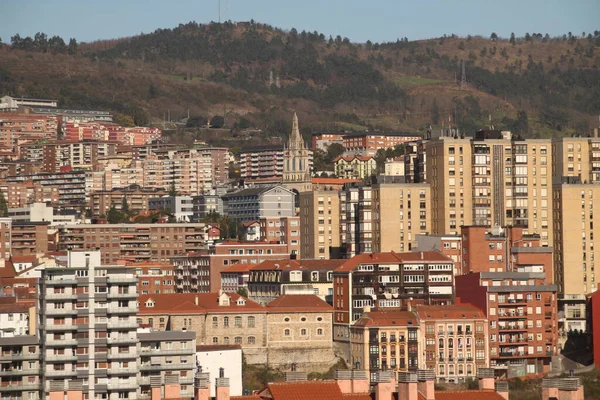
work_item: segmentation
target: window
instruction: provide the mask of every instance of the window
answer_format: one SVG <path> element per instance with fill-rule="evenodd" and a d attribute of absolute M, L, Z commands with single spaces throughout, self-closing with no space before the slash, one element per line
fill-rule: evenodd
<path fill-rule="evenodd" d="M 229 317 L 224 317 L 223 320 L 223 325 L 224 327 L 228 327 L 229 325 Z"/>
<path fill-rule="evenodd" d="M 229 337 L 224 337 L 223 339 L 223 343 L 225 344 L 229 344 Z"/>
<path fill-rule="evenodd" d="M 323 334 L 323 330 L 322 328 L 318 328 L 317 330 L 317 334 L 318 336 L 322 336 Z"/>
<path fill-rule="evenodd" d="M 242 317 L 238 316 L 237 315 L 234 319 L 234 326 L 237 327 L 242 327 Z"/>
<path fill-rule="evenodd" d="M 253 336 L 249 336 L 247 339 L 248 344 L 255 344 L 255 337 Z"/>
<path fill-rule="evenodd" d="M 213 317 L 212 320 L 212 325 L 214 328 L 218 327 L 218 317 Z"/>
<path fill-rule="evenodd" d="M 213 337 L 212 339 L 212 343 L 214 344 L 218 344 L 218 337 Z"/>
<path fill-rule="evenodd" d="M 300 330 L 300 335 L 302 336 L 306 336 L 307 334 L 307 329 L 304 328 Z"/>
<path fill-rule="evenodd" d="M 255 318 L 254 316 L 250 316 L 249 318 L 248 316 L 247 322 L 247 326 L 250 327 L 255 327 Z"/>
<path fill-rule="evenodd" d="M 291 332 L 290 329 L 285 329 L 284 332 L 284 336 L 291 336 Z"/>
<path fill-rule="evenodd" d="M 237 344 L 242 344 L 242 337 L 235 337 L 234 339 L 234 343 Z"/>

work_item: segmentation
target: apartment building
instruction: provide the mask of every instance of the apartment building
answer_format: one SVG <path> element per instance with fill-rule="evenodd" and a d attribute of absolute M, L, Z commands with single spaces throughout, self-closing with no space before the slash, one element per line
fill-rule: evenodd
<path fill-rule="evenodd" d="M 300 193 L 300 207 L 301 251 L 303 258 L 316 259 L 340 258 L 340 199 L 338 190 L 316 190 L 314 191 Z"/>
<path fill-rule="evenodd" d="M 115 156 L 117 143 L 115 142 L 92 140 L 85 140 L 76 142 L 58 141 L 50 141 L 27 143 L 20 146 L 20 155 L 31 161 L 41 163 L 42 167 L 42 172 L 51 173 L 61 172 L 61 168 L 69 166 L 73 168 L 84 169 L 98 169 L 100 157 Z"/>
<path fill-rule="evenodd" d="M 148 199 L 148 210 L 165 210 L 169 215 L 174 217 L 179 222 L 190 222 L 193 218 L 193 201 L 191 196 L 175 196 L 165 195 L 160 197 L 156 197 Z"/>
<path fill-rule="evenodd" d="M 41 172 L 41 166 L 36 162 L 32 162 L 28 160 L 8 160 L 4 159 L 6 160 L 0 161 L 0 179 L 4 179 L 9 176 L 13 176 L 23 174 L 35 174 Z"/>
<path fill-rule="evenodd" d="M 553 283 L 554 279 L 553 266 L 553 247 L 540 247 L 541 241 L 540 234 L 524 234 L 524 229 L 520 227 L 502 227 L 496 226 L 491 229 L 479 226 L 461 226 L 463 257 L 463 274 L 478 272 L 510 272 L 514 271 L 527 272 L 543 272 L 547 283 Z"/>
<path fill-rule="evenodd" d="M 600 186 L 589 183 L 585 184 L 577 177 L 556 178 L 553 187 L 553 200 L 555 212 L 554 222 L 555 274 L 555 281 L 559 290 L 560 324 L 561 332 L 565 333 L 571 330 L 586 330 L 585 315 L 586 296 L 596 291 L 597 287 L 595 265 L 596 251 L 596 247 L 600 249 L 598 228 L 600 227 Z"/>
<path fill-rule="evenodd" d="M 48 252 L 48 222 L 32 222 L 16 221 L 12 223 L 10 235 L 11 244 L 10 249 L 12 256 L 42 256 Z"/>
<path fill-rule="evenodd" d="M 597 129 L 594 137 L 568 137 L 552 138 L 552 145 L 553 160 L 552 165 L 552 175 L 555 177 L 575 177 L 580 178 L 582 183 L 596 183 L 600 181 L 600 139 L 597 134 Z"/>
<path fill-rule="evenodd" d="M 358 320 L 366 309 L 375 308 L 382 311 L 399 309 L 407 306 L 408 300 L 433 305 L 448 305 L 454 301 L 454 290 L 453 261 L 439 252 L 433 251 L 426 252 L 382 253 L 360 254 L 347 261 L 333 272 L 334 282 L 334 294 L 333 298 L 334 312 L 334 341 L 349 342 L 349 327 Z"/>
<path fill-rule="evenodd" d="M 416 235 L 431 232 L 432 214 L 430 202 L 430 188 L 428 184 L 375 184 L 372 188 L 372 226 L 373 252 L 410 251 L 416 244 Z"/>
<path fill-rule="evenodd" d="M 0 338 L 7 338 L 28 335 L 34 335 L 37 333 L 36 328 L 36 323 L 35 306 L 26 302 L 18 302 L 16 297 L 3 296 L 3 301 L 0 305 Z"/>
<path fill-rule="evenodd" d="M 3 240 L 0 240 L 0 259 L 8 260 L 11 256 L 11 248 L 12 242 L 11 238 L 12 232 L 12 219 L 10 218 L 0 217 L 0 238 Z"/>
<path fill-rule="evenodd" d="M 80 210 L 85 204 L 86 194 L 85 189 L 86 185 L 85 172 L 81 171 L 69 171 L 71 172 L 51 173 L 44 173 L 24 175 L 9 176 L 6 179 L 9 207 L 23 207 L 29 203 L 38 202 L 49 202 L 53 207 L 61 209 L 73 209 Z M 21 188 L 21 194 L 15 192 L 17 188 Z M 22 191 L 26 189 L 26 193 Z"/>
<path fill-rule="evenodd" d="M 377 163 L 372 156 L 362 156 L 354 155 L 352 156 L 342 156 L 336 157 L 333 161 L 335 175 L 340 178 L 351 179 L 364 179 L 376 173 Z"/>
<path fill-rule="evenodd" d="M 300 231 L 300 218 L 297 216 L 291 216 L 289 217 L 274 217 L 276 218 L 263 217 L 258 220 L 258 236 L 260 240 L 273 241 L 277 241 L 288 245 L 288 252 L 292 257 L 301 258 Z"/>
<path fill-rule="evenodd" d="M 206 217 L 211 214 L 215 214 L 223 215 L 223 201 L 220 196 L 214 195 L 204 194 L 206 195 L 194 196 L 192 197 L 193 211 L 193 220 L 196 222 L 200 222 Z"/>
<path fill-rule="evenodd" d="M 419 365 L 419 352 L 423 348 L 419 346 L 420 338 L 420 332 L 417 317 L 414 313 L 406 311 L 392 310 L 388 311 L 370 311 L 363 314 L 350 328 L 350 360 L 353 366 L 367 371 L 371 381 L 375 382 L 380 371 L 394 371 L 394 373 L 416 371 Z"/>
<path fill-rule="evenodd" d="M 440 306 L 418 305 L 412 308 L 418 319 L 420 332 L 419 337 L 419 367 L 427 369 L 435 370 L 437 379 L 447 382 L 459 383 L 475 377 L 478 370 L 489 367 L 488 321 L 483 311 L 474 306 L 465 304 L 454 304 L 456 305 Z"/>
<path fill-rule="evenodd" d="M 124 263 L 127 267 L 134 271 L 134 274 L 137 278 L 137 290 L 139 294 L 164 294 L 175 293 L 175 267 L 171 264 L 150 263 L 142 262 L 140 263 Z"/>
<path fill-rule="evenodd" d="M 345 132 L 321 132 L 319 133 L 313 133 L 311 137 L 311 147 L 313 151 L 317 149 L 324 151 L 326 151 L 329 146 L 334 143 L 339 144 L 343 146 L 343 137 L 345 134 Z"/>
<path fill-rule="evenodd" d="M 257 265 L 255 264 L 235 264 L 224 269 L 221 273 L 221 290 L 228 293 L 237 293 L 241 289 L 246 290 L 247 294 L 249 277 L 250 275 L 250 270 Z"/>
<path fill-rule="evenodd" d="M 109 210 L 114 206 L 117 210 L 121 211 L 124 199 L 126 199 L 130 211 L 135 212 L 144 212 L 149 210 L 148 206 L 149 200 L 161 196 L 166 196 L 167 192 L 162 189 L 143 187 L 135 184 L 128 187 L 122 188 L 116 188 L 109 190 L 96 191 L 90 194 L 89 206 L 91 211 L 92 217 L 97 218 L 102 216 L 106 217 Z"/>
<path fill-rule="evenodd" d="M 383 174 L 387 176 L 394 176 L 405 177 L 406 171 L 404 157 L 398 157 L 394 158 L 386 159 L 384 166 L 384 170 Z"/>
<path fill-rule="evenodd" d="M 38 202 L 36 203 L 32 203 L 24 207 L 16 208 L 8 208 L 8 215 L 14 222 L 47 222 L 51 226 L 55 226 L 60 224 L 75 223 L 80 217 L 72 210 L 65 210 L 64 212 L 60 212 L 55 213 L 54 207 L 48 206 L 46 203 Z"/>
<path fill-rule="evenodd" d="M 32 400 L 45 399 L 40 394 L 43 387 L 40 375 L 40 362 L 41 358 L 40 349 L 40 339 L 35 335 L 22 335 L 24 336 L 4 337 L 0 337 L 0 358 L 1 362 L 0 373 L 0 396 L 3 398 L 19 400 Z"/>
<path fill-rule="evenodd" d="M 97 191 L 109 191 L 118 188 L 124 188 L 136 185 L 140 186 L 144 184 L 144 174 L 142 166 L 134 163 L 125 166 L 111 162 L 104 165 L 100 171 L 86 171 L 86 190 L 88 194 Z"/>
<path fill-rule="evenodd" d="M 66 225 L 58 227 L 58 240 L 57 245 L 59 249 L 84 250 L 102 249 L 102 263 L 108 265 L 116 264 L 120 260 L 127 260 L 131 262 L 169 262 L 172 256 L 203 250 L 207 239 L 207 226 L 201 223 L 189 224 L 166 223 L 164 224 L 84 224 Z"/>
<path fill-rule="evenodd" d="M 241 174 L 241 178 L 247 181 L 266 180 L 270 180 L 274 182 L 280 182 L 283 176 L 284 158 L 284 149 L 282 145 L 268 145 L 266 146 L 258 146 L 242 148 L 239 155 Z"/>
<path fill-rule="evenodd" d="M 247 284 L 249 298 L 261 304 L 266 304 L 285 294 L 313 294 L 324 300 L 331 302 L 333 295 L 333 271 L 347 261 L 342 259 L 332 260 L 287 260 L 267 260 L 250 268 Z"/>
<path fill-rule="evenodd" d="M 465 273 L 463 269 L 463 263 L 462 236 L 457 234 L 453 235 L 435 235 L 427 233 L 425 234 L 420 234 L 416 235 L 416 248 L 413 250 L 420 251 L 438 251 L 450 258 L 451 258 L 454 263 L 454 275 L 461 275 Z"/>
<path fill-rule="evenodd" d="M 295 198 L 296 194 L 290 190 L 282 186 L 267 186 L 265 187 L 253 187 L 239 190 L 222 196 L 224 214 L 230 217 L 244 222 L 257 220 L 263 217 L 291 217 L 295 215 Z"/>
<path fill-rule="evenodd" d="M 421 140 L 420 136 L 412 134 L 375 132 L 352 132 L 343 136 L 343 143 L 345 150 L 345 155 L 375 156 L 378 149 L 384 149 L 393 148 L 404 143 L 412 141 Z"/>
<path fill-rule="evenodd" d="M 57 140 L 58 117 L 54 115 L 39 115 L 15 113 L 2 113 L 0 117 L 0 148 L 15 151 L 18 144 L 25 141 L 46 140 Z"/>
<path fill-rule="evenodd" d="M 479 272 L 456 277 L 456 295 L 464 302 L 470 303 L 483 310 L 489 322 L 489 338 L 490 366 L 510 378 L 530 374 L 548 373 L 558 352 L 557 286 L 546 282 L 546 275 L 542 272 Z"/>
<path fill-rule="evenodd" d="M 429 139 L 406 143 L 404 147 L 406 152 L 402 158 L 404 162 L 404 175 L 407 183 L 421 183 L 428 182 L 427 177 L 427 146 Z"/>
<path fill-rule="evenodd" d="M 541 246 L 548 246 L 553 242 L 552 227 L 549 221 L 553 216 L 552 202 L 548 195 L 552 177 L 552 145 L 550 140 L 540 139 L 517 140 L 509 132 L 489 131 L 478 131 L 473 138 L 457 137 L 443 137 L 427 142 L 426 156 L 427 179 L 432 189 L 432 208 L 434 212 L 432 230 L 436 234 L 458 233 L 460 225 L 479 225 L 489 227 L 510 225 L 524 228 L 525 234 L 538 233 L 541 237 Z"/>
<path fill-rule="evenodd" d="M 177 394 L 182 398 L 194 398 L 194 375 L 195 371 L 196 335 L 191 331 L 147 331 L 138 332 L 137 336 L 139 340 L 139 376 L 137 380 L 139 387 L 138 399 L 153 399 L 152 393 L 158 386 L 161 400 Z M 174 388 L 177 393 L 172 393 Z"/>
<path fill-rule="evenodd" d="M 58 100 L 46 99 L 40 99 L 6 96 L 0 97 L 0 110 L 5 111 L 9 111 L 16 110 L 21 107 L 50 107 L 55 109 L 58 104 Z M 27 114 L 21 114 L 24 115 L 29 115 Z"/>
<path fill-rule="evenodd" d="M 207 252 L 200 252 L 184 254 L 172 258 L 172 262 L 176 269 L 176 289 L 177 293 L 206 292 L 216 291 L 221 288 L 221 272 L 232 265 L 240 264 L 258 264 L 266 260 L 274 260 L 289 259 L 288 246 L 274 241 L 255 241 L 249 242 L 225 241 L 215 245 Z"/>
<path fill-rule="evenodd" d="M 355 184 L 348 184 L 339 192 L 340 200 L 340 234 L 341 256 L 344 258 L 353 258 L 356 254 L 367 253 L 373 252 L 372 227 L 372 219 L 373 217 L 371 199 L 372 199 L 372 187 Z"/>
<path fill-rule="evenodd" d="M 138 341 L 136 315 L 138 308 L 136 303 L 137 293 L 137 279 L 126 266 L 99 266 L 99 253 L 69 253 L 69 268 L 47 268 L 42 271 L 38 304 L 40 327 L 40 345 L 42 376 L 42 394 L 44 398 L 62 396 L 74 390 L 84 391 L 90 399 L 99 398 L 113 399 L 136 398 L 138 387 L 137 377 L 139 373 L 137 345 Z M 82 381 L 87 382 L 83 390 Z"/>

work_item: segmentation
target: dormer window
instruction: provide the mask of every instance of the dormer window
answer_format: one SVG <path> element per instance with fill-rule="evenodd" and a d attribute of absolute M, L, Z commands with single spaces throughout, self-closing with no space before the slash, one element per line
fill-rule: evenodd
<path fill-rule="evenodd" d="M 243 298 L 239 298 L 237 301 L 237 305 L 239 306 L 243 306 L 247 303 L 246 302 Z"/>
<path fill-rule="evenodd" d="M 318 281 L 319 277 L 319 275 L 317 271 L 313 271 L 312 273 L 311 271 L 311 280 L 314 281 Z"/>
<path fill-rule="evenodd" d="M 155 303 L 151 300 L 148 300 L 145 304 L 146 307 L 150 308 L 154 307 Z"/>

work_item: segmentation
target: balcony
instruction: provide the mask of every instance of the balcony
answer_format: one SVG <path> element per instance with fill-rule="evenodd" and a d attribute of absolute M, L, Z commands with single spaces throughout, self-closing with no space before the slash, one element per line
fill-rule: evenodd
<path fill-rule="evenodd" d="M 58 362 L 75 361 L 79 358 L 76 354 L 49 354 L 45 356 L 46 362 L 50 363 L 53 362 Z"/>
<path fill-rule="evenodd" d="M 73 293 L 47 293 L 39 297 L 42 297 L 48 300 L 76 300 L 77 296 L 77 294 Z"/>
<path fill-rule="evenodd" d="M 17 392 L 22 391 L 36 391 L 40 389 L 40 384 L 38 383 L 30 383 L 22 384 L 10 382 L 6 386 L 2 385 L 0 385 L 0 392 L 17 391 Z M 21 398 L 19 395 L 19 399 Z"/>
<path fill-rule="evenodd" d="M 135 320 L 121 321 L 117 321 L 109 320 L 106 326 L 110 329 L 121 329 L 121 328 L 125 329 L 129 328 L 130 329 L 134 329 L 138 328 L 139 325 L 137 321 Z"/>
<path fill-rule="evenodd" d="M 114 293 L 110 292 L 106 294 L 108 298 L 117 299 L 133 299 L 137 298 L 138 294 L 137 292 L 133 291 L 125 293 Z"/>
<path fill-rule="evenodd" d="M 75 330 L 77 329 L 77 325 L 70 322 L 63 324 L 46 324 L 44 327 L 46 331 L 60 331 L 71 330 Z"/>
<path fill-rule="evenodd" d="M 111 360 L 122 359 L 136 359 L 138 356 L 137 352 L 133 351 L 132 352 L 124 353 L 109 353 L 107 354 L 107 358 Z"/>
<path fill-rule="evenodd" d="M 39 368 L 26 368 L 24 369 L 12 369 L 0 370 L 0 376 L 10 376 L 29 375 L 38 375 L 40 370 Z"/>
<path fill-rule="evenodd" d="M 62 279 L 48 279 L 44 280 L 44 284 L 47 285 L 73 285 L 77 283 L 77 279 L 75 278 L 64 278 Z"/>
<path fill-rule="evenodd" d="M 152 371 L 175 370 L 193 370 L 193 364 L 191 363 L 189 364 L 164 364 L 158 365 L 142 364 L 139 368 L 140 371 Z"/>
<path fill-rule="evenodd" d="M 130 367 L 126 368 L 122 367 L 112 367 L 107 369 L 107 374 L 112 375 L 122 375 L 137 374 L 138 371 L 136 367 Z"/>
<path fill-rule="evenodd" d="M 48 308 L 45 310 L 45 314 L 49 316 L 60 315 L 72 315 L 77 313 L 77 309 L 71 308 Z"/>
<path fill-rule="evenodd" d="M 141 348 L 141 354 L 146 356 L 150 355 L 151 356 L 157 356 L 178 355 L 191 355 L 195 353 L 194 349 L 190 348 L 191 349 L 167 349 Z"/>
<path fill-rule="evenodd" d="M 107 341 L 107 343 L 112 344 L 133 344 L 138 343 L 138 339 L 134 337 L 129 337 L 123 336 L 125 337 L 118 336 L 120 337 L 109 337 Z"/>
<path fill-rule="evenodd" d="M 527 352 L 523 351 L 516 351 L 512 352 L 502 351 L 499 353 L 500 357 L 522 357 L 527 355 Z"/>
<path fill-rule="evenodd" d="M 48 369 L 44 372 L 45 376 L 52 377 L 66 377 L 78 375 L 76 370 L 50 370 Z"/>
<path fill-rule="evenodd" d="M 71 339 L 46 339 L 46 345 L 51 346 L 68 346 L 77 345 L 78 341 L 77 339 L 73 339 L 69 338 Z"/>
<path fill-rule="evenodd" d="M 112 306 L 107 308 L 107 312 L 111 314 L 135 314 L 138 312 L 138 308 L 135 306 L 121 307 L 113 306 Z"/>
<path fill-rule="evenodd" d="M 40 355 L 39 353 L 17 353 L 5 352 L 0 354 L 0 361 L 7 361 L 28 360 L 34 360 L 39 359 Z"/>
<path fill-rule="evenodd" d="M 131 378 L 129 382 L 121 382 L 121 380 L 117 381 L 113 379 L 109 381 L 107 386 L 109 391 L 120 390 L 135 390 L 139 387 L 136 380 L 131 380 Z"/>
<path fill-rule="evenodd" d="M 115 277 L 109 276 L 107 280 L 109 284 L 114 283 L 125 283 L 136 284 L 137 282 L 137 277 L 135 276 L 127 276 Z"/>

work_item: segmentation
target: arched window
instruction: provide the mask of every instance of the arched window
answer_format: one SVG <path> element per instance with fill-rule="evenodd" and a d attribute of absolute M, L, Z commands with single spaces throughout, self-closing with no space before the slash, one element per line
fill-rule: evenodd
<path fill-rule="evenodd" d="M 301 321 L 304 322 L 308 319 L 305 317 L 301 317 Z"/>
<path fill-rule="evenodd" d="M 440 338 L 439 341 L 439 348 L 444 348 L 444 339 Z"/>
<path fill-rule="evenodd" d="M 218 344 L 218 337 L 213 337 L 212 339 L 212 343 L 214 344 Z"/>
<path fill-rule="evenodd" d="M 284 336 L 290 336 L 291 334 L 291 333 L 290 329 L 285 329 L 284 332 Z"/>
<path fill-rule="evenodd" d="M 307 329 L 302 328 L 300 332 L 301 336 L 306 336 L 307 334 Z"/>
<path fill-rule="evenodd" d="M 248 316 L 247 323 L 248 327 L 255 327 L 255 318 L 254 316 L 250 316 L 249 318 Z"/>
<path fill-rule="evenodd" d="M 236 316 L 234 319 L 234 326 L 237 327 L 242 327 L 242 317 L 240 316 Z"/>
<path fill-rule="evenodd" d="M 381 354 L 384 355 L 388 354 L 387 353 L 387 348 L 386 346 L 382 346 L 381 350 Z"/>
<path fill-rule="evenodd" d="M 138 324 L 142 324 L 143 322 L 144 321 L 140 318 L 137 318 L 136 320 Z"/>
<path fill-rule="evenodd" d="M 212 320 L 212 326 L 216 328 L 217 326 L 218 328 L 218 317 L 213 317 Z"/>
<path fill-rule="evenodd" d="M 247 339 L 248 344 L 255 344 L 255 337 L 253 336 L 249 336 Z"/>
<path fill-rule="evenodd" d="M 149 318 L 148 321 L 149 324 L 152 325 L 153 325 L 153 318 Z"/>
<path fill-rule="evenodd" d="M 228 327 L 229 325 L 229 316 L 228 318 L 227 316 L 223 318 L 223 325 L 224 327 Z"/>
<path fill-rule="evenodd" d="M 165 319 L 161 317 L 159 321 L 160 323 L 164 323 L 165 321 Z"/>
<path fill-rule="evenodd" d="M 317 331 L 317 335 L 322 336 L 323 334 L 323 330 L 322 328 L 318 328 Z"/>
<path fill-rule="evenodd" d="M 317 321 L 321 322 L 323 319 L 322 317 L 317 317 Z"/>
<path fill-rule="evenodd" d="M 453 348 L 453 340 L 454 339 L 450 338 L 448 340 L 448 348 L 451 348 L 449 349 Z"/>
<path fill-rule="evenodd" d="M 224 337 L 223 339 L 223 343 L 225 344 L 229 344 L 229 337 Z"/>

